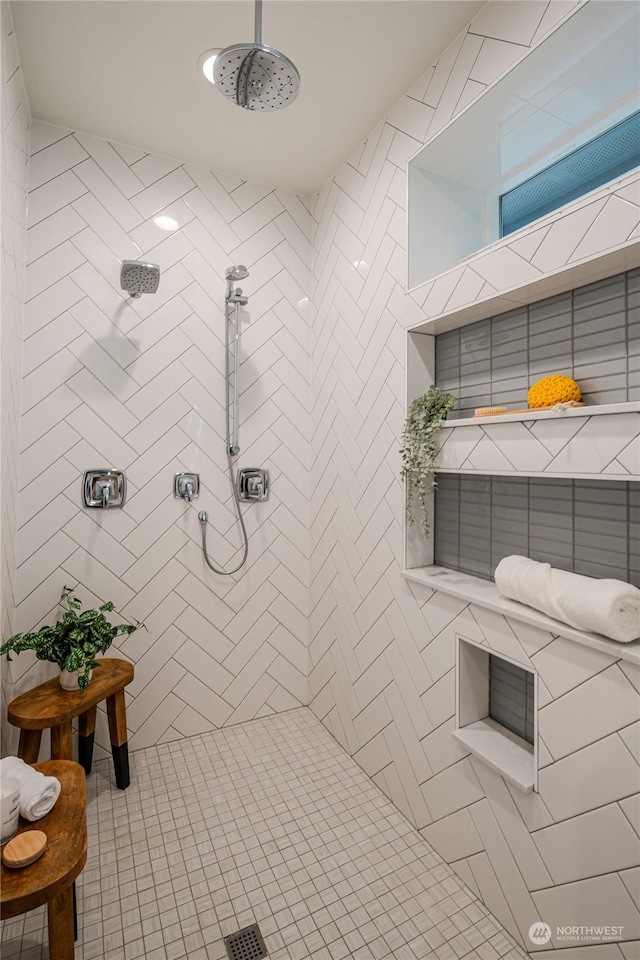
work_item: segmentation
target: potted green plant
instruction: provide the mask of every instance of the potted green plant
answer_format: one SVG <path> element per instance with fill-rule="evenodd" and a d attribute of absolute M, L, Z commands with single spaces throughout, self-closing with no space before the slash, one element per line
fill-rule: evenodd
<path fill-rule="evenodd" d="M 437 438 L 438 431 L 447 414 L 457 401 L 455 396 L 432 385 L 426 393 L 414 399 L 410 405 L 402 435 L 402 447 L 400 451 L 403 464 L 401 474 L 406 484 L 406 508 L 408 521 L 412 525 L 415 521 L 414 511 L 415 497 L 419 500 L 421 505 L 422 525 L 425 535 L 429 535 L 428 497 L 432 494 L 436 486 L 435 464 L 438 447 Z"/>
<path fill-rule="evenodd" d="M 73 594 L 74 589 L 65 586 L 60 599 L 61 606 L 66 607 L 64 614 L 53 626 L 45 626 L 35 632 L 14 635 L 0 646 L 0 655 L 6 655 L 11 661 L 11 653 L 18 654 L 27 650 L 33 650 L 39 660 L 56 663 L 61 671 L 60 682 L 63 689 L 72 690 L 79 688 L 83 692 L 87 689 L 98 654 L 103 654 L 111 645 L 116 636 L 133 633 L 141 624 L 124 624 L 112 625 L 103 614 L 115 610 L 112 602 L 103 603 L 97 610 L 93 609 L 80 612 L 82 604 Z"/>

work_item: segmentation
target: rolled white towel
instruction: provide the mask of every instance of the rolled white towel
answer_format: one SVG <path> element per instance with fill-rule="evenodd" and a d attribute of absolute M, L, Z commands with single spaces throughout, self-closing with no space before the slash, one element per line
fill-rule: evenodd
<path fill-rule="evenodd" d="M 44 775 L 17 757 L 6 757 L 0 761 L 0 777 L 12 777 L 20 780 L 20 815 L 31 822 L 36 821 L 47 815 L 56 803 L 61 791 L 61 784 L 57 778 Z"/>
<path fill-rule="evenodd" d="M 632 585 L 615 579 L 598 579 L 575 574 L 514 554 L 501 560 L 495 571 L 495 582 L 501 593 L 507 597 L 539 610 L 556 619 L 579 629 L 593 631 L 620 642 L 629 642 L 640 638 L 640 590 Z"/>

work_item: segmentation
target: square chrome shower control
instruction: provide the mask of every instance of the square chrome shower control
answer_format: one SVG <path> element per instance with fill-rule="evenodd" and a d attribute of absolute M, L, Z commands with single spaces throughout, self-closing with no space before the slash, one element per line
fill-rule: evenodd
<path fill-rule="evenodd" d="M 238 496 L 240 501 L 263 501 L 268 499 L 270 488 L 270 476 L 268 470 L 260 468 L 245 468 L 238 471 L 237 482 L 237 488 Z"/>
<path fill-rule="evenodd" d="M 198 473 L 183 472 L 174 474 L 174 498 L 179 499 L 185 499 L 189 501 L 199 498 L 199 489 L 200 479 Z"/>
<path fill-rule="evenodd" d="M 86 470 L 83 476 L 82 491 L 83 504 L 85 507 L 98 508 L 122 507 L 126 497 L 126 477 L 124 471 L 106 468 Z"/>

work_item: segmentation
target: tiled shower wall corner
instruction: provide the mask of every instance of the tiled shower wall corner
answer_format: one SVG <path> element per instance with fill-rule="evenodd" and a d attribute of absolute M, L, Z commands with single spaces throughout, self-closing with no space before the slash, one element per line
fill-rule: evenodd
<path fill-rule="evenodd" d="M 518 554 L 587 576 L 619 579 L 640 586 L 640 484 L 623 482 L 515 477 L 511 478 L 440 473 L 438 477 L 435 505 L 435 560 L 437 564 L 489 579 L 493 577 L 496 565 L 505 555 Z"/>
<path fill-rule="evenodd" d="M 147 624 L 113 650 L 135 662 L 135 680 L 126 690 L 130 746 L 135 749 L 293 707 L 307 702 L 308 426 L 310 395 L 310 330 L 309 211 L 296 196 L 36 121 L 32 128 L 23 363 L 22 439 L 17 591 L 19 629 L 32 628 L 54 616 L 62 586 L 73 583 L 87 605 L 111 599 L 121 615 Z M 272 471 L 271 499 L 244 510 L 250 539 L 248 566 L 238 576 L 220 577 L 204 566 L 197 511 L 209 511 L 208 549 L 217 562 L 230 567 L 239 556 L 241 543 L 226 466 L 224 443 L 224 271 L 231 263 L 248 263 L 251 274 L 243 286 L 250 297 L 242 331 L 240 465 L 263 465 Z M 129 495 L 122 510 L 81 509 L 81 472 L 99 465 L 126 469 Z M 144 258 L 162 266 L 158 293 L 129 301 L 119 285 L 120 260 Z M 189 505 L 173 498 L 173 473 L 186 470 L 201 473 L 200 499 Z M 42 679 L 42 664 L 24 654 L 14 660 L 19 691 Z M 105 713 L 100 711 L 96 742 L 109 750 Z M 181 227 L 169 234 L 154 222 L 163 213 Z"/>
<path fill-rule="evenodd" d="M 626 242 L 638 225 L 637 183 L 628 182 L 559 212 L 552 223 L 538 224 L 406 295 L 405 163 L 413 153 L 570 10 L 570 4 L 490 2 L 320 193 L 316 209 L 317 281 L 313 384 L 310 706 L 332 733 L 519 940 L 529 948 L 528 927 L 542 918 L 552 926 L 621 917 L 627 942 L 639 937 L 638 911 L 633 904 L 631 863 L 638 864 L 637 837 L 628 828 L 627 812 L 637 808 L 640 771 L 630 744 L 638 717 L 639 672 L 633 666 L 401 577 L 403 494 L 400 478 L 399 438 L 404 415 L 406 330 L 448 311 L 496 295 L 516 283 L 525 283 Z M 524 796 L 464 750 L 450 734 L 455 725 L 455 635 L 468 638 L 539 672 L 545 702 L 540 714 L 540 792 Z M 638 944 L 591 946 L 589 952 L 633 957 Z M 577 956 L 581 945 L 555 941 L 553 956 Z M 592 840 L 607 830 L 604 850 Z"/>
<path fill-rule="evenodd" d="M 0 488 L 2 495 L 0 522 L 0 625 L 2 638 L 10 636 L 16 630 L 15 598 L 16 543 L 17 529 L 20 396 L 20 361 L 23 315 L 26 223 L 27 168 L 29 148 L 29 110 L 18 56 L 9 2 L 0 2 L 2 104 L 0 114 L 2 119 L 0 169 L 2 259 L 0 305 L 1 325 L 1 397 L 0 401 L 1 419 L 0 447 L 2 451 Z M 3 712 L 13 693 L 12 666 L 4 662 L 1 666 Z M 9 727 L 2 716 L 2 747 L 5 754 L 15 747 L 16 731 Z"/>
<path fill-rule="evenodd" d="M 132 635 L 140 685 L 128 705 L 135 713 L 137 745 L 182 736 L 222 722 L 280 709 L 298 675 L 291 669 L 289 636 L 303 626 L 295 607 L 306 593 L 304 498 L 283 482 L 276 510 L 251 531 L 256 550 L 252 579 L 229 585 L 219 602 L 194 567 L 197 539 L 171 512 L 178 550 L 166 561 L 149 546 L 142 561 L 165 563 L 147 584 L 127 584 L 130 568 L 118 565 L 127 549 L 158 533 L 158 520 L 174 510 L 159 469 L 206 464 L 218 511 L 228 521 L 228 490 L 199 445 L 209 436 L 207 421 L 221 414 L 206 391 L 219 376 L 220 300 L 202 293 L 217 286 L 230 257 L 245 257 L 267 291 L 256 314 L 256 375 L 264 388 L 247 446 L 264 463 L 277 441 L 289 475 L 307 483 L 304 436 L 312 432 L 312 540 L 310 702 L 315 714 L 511 931 L 525 942 L 527 926 L 542 915 L 549 924 L 577 922 L 576 904 L 608 923 L 625 923 L 625 936 L 634 937 L 637 918 L 629 891 L 629 833 L 639 769 L 632 749 L 639 677 L 629 666 L 594 650 L 578 662 L 569 643 L 427 588 L 410 587 L 400 575 L 403 506 L 397 442 L 403 418 L 405 330 L 410 325 L 491 292 L 514 264 L 524 280 L 542 275 L 532 254 L 520 256 L 517 240 L 484 259 L 481 278 L 466 264 L 405 296 L 405 160 L 570 10 L 571 2 L 490 2 L 324 188 L 315 207 L 318 293 L 304 294 L 307 241 L 304 216 L 296 198 L 187 167 L 91 138 L 73 137 L 74 164 L 63 156 L 49 173 L 49 218 L 64 207 L 61 223 L 82 227 L 45 254 L 53 276 L 47 289 L 79 297 L 47 315 L 61 341 L 56 357 L 45 357 L 49 402 L 39 409 L 56 436 L 72 442 L 47 463 L 46 483 L 57 483 L 50 510 L 41 504 L 39 517 L 54 526 L 23 573 L 34 576 L 21 612 L 52 611 L 63 574 L 81 569 L 83 597 L 98 597 L 100 568 L 115 570 L 113 577 L 144 600 L 163 596 L 150 613 L 140 609 L 153 633 Z M 538 669 L 549 692 L 542 730 L 542 793 L 524 798 L 465 754 L 450 736 L 454 715 L 453 654 L 456 631 Z M 199 364 L 190 395 L 180 381 L 170 387 L 171 398 L 188 403 L 177 424 L 144 451 L 130 450 L 137 478 L 128 511 L 86 521 L 77 507 L 77 483 L 86 453 L 122 452 L 122 434 L 108 427 L 97 408 L 92 357 L 114 359 L 106 389 L 126 411 L 138 385 L 129 344 L 142 353 L 141 375 L 160 388 L 164 368 Z M 525 241 L 559 267 L 627 241 L 636 207 L 622 189 L 584 204 L 577 222 L 568 215 L 559 241 L 550 227 L 533 226 Z M 137 252 L 127 243 L 162 258 L 164 290 L 174 264 L 167 301 L 141 301 L 135 324 L 122 329 L 118 285 L 101 280 L 119 258 Z M 313 344 L 313 406 L 310 422 L 295 402 L 304 393 L 305 349 L 305 295 L 319 308 Z M 151 218 L 172 208 L 193 220 L 159 250 Z M 227 639 L 239 653 L 231 681 L 222 662 L 210 663 L 211 643 L 232 658 Z M 613 839 L 598 860 L 588 853 L 594 831 Z M 564 842 L 583 854 L 567 864 L 554 855 Z M 70 317 L 87 334 L 75 356 Z M 46 454 L 43 436 L 26 462 L 32 469 Z M 70 452 L 79 442 L 76 418 L 88 436 L 75 462 Z M 167 183 L 187 189 L 177 200 L 167 198 Z M 220 696 L 201 680 L 230 683 Z M 132 377 L 134 393 L 122 395 L 123 373 Z M 142 212 L 134 200 L 148 189 L 149 208 Z M 50 556 L 62 546 L 72 550 L 66 559 Z M 78 372 L 93 389 L 82 396 Z M 201 694 L 186 707 L 184 690 Z M 213 310 L 219 318 L 213 331 L 206 326 Z M 275 701 L 268 691 L 279 669 Z M 177 320 L 185 302 L 194 314 Z M 200 200 L 197 215 L 186 200 Z M 154 501 L 148 513 L 141 492 Z M 286 367 L 292 350 L 296 372 Z M 161 418 L 171 408 L 160 399 Z M 38 376 L 27 387 L 37 392 Z"/>
<path fill-rule="evenodd" d="M 537 380 L 550 374 L 561 373 L 578 381 L 587 404 L 614 403 L 640 399 L 640 270 L 635 270 L 442 334 L 436 337 L 436 384 L 440 388 L 451 392 L 460 399 L 448 420 L 472 416 L 476 407 L 497 406 L 526 407 L 528 388 Z"/>

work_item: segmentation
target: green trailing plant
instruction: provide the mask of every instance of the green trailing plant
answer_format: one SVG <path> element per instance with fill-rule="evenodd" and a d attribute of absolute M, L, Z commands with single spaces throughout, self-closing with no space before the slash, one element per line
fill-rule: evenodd
<path fill-rule="evenodd" d="M 96 655 L 103 654 L 110 646 L 117 635 L 130 634 L 143 624 L 124 624 L 112 625 L 103 614 L 115 610 L 112 602 L 103 603 L 97 610 L 93 609 L 80 612 L 82 604 L 73 594 L 74 589 L 64 586 L 59 604 L 66 608 L 62 618 L 52 626 L 45 626 L 37 631 L 13 636 L 0 646 L 0 656 L 7 654 L 7 659 L 11 660 L 10 654 L 33 650 L 39 660 L 49 661 L 70 672 L 85 670 L 77 677 L 80 690 L 85 691 L 89 683 L 90 672 L 97 664 Z"/>
<path fill-rule="evenodd" d="M 457 398 L 452 394 L 440 391 L 437 387 L 431 386 L 427 393 L 414 399 L 409 408 L 402 435 L 402 447 L 400 451 L 403 464 L 401 474 L 406 484 L 406 507 L 408 520 L 411 525 L 415 524 L 414 507 L 416 496 L 421 504 L 422 525 L 425 535 L 429 535 L 428 497 L 432 494 L 436 486 L 435 463 L 437 452 L 437 433 L 447 414 L 457 402 Z"/>

